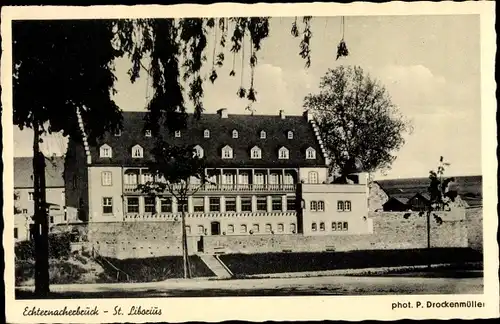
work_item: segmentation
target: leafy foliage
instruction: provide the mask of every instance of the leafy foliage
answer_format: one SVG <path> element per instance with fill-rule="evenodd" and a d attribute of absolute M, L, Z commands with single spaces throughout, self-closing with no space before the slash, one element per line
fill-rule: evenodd
<path fill-rule="evenodd" d="M 315 115 L 331 161 L 331 172 L 342 175 L 360 171 L 371 172 L 377 169 L 389 168 L 396 157 L 392 154 L 404 144 L 403 134 L 411 129 L 408 123 L 398 113 L 397 107 L 393 104 L 385 88 L 378 82 L 365 73 L 360 67 L 342 66 L 329 70 L 321 80 L 319 93 L 306 95 L 304 108 L 308 109 Z"/>
<path fill-rule="evenodd" d="M 456 190 L 450 190 L 450 184 L 455 181 L 454 177 L 447 178 L 443 178 L 446 167 L 450 166 L 450 163 L 444 161 L 444 159 L 441 155 L 440 159 L 439 164 L 437 171 L 431 170 L 429 173 L 429 179 L 430 181 L 428 189 L 429 195 L 430 193 L 429 211 L 442 210 L 449 207 L 450 202 L 454 202 L 458 194 Z"/>

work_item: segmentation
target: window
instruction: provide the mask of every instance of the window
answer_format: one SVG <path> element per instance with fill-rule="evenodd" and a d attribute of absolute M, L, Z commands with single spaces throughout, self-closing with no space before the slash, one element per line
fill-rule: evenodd
<path fill-rule="evenodd" d="M 100 147 L 100 157 L 103 158 L 111 158 L 112 156 L 112 150 L 110 146 L 106 144 L 105 144 Z"/>
<path fill-rule="evenodd" d="M 18 228 L 14 228 L 14 238 L 17 239 L 18 239 Z"/>
<path fill-rule="evenodd" d="M 345 201 L 344 204 L 344 210 L 347 211 L 351 211 L 351 202 L 349 201 Z"/>
<path fill-rule="evenodd" d="M 254 184 L 261 185 L 265 184 L 264 183 L 264 174 L 260 173 L 256 173 L 254 176 Z"/>
<path fill-rule="evenodd" d="M 296 197 L 287 197 L 287 211 L 295 211 L 296 209 Z"/>
<path fill-rule="evenodd" d="M 198 234 L 204 234 L 204 226 L 202 225 L 198 225 Z"/>
<path fill-rule="evenodd" d="M 326 223 L 322 222 L 320 224 L 320 231 L 325 231 L 325 224 Z"/>
<path fill-rule="evenodd" d="M 187 235 L 191 234 L 191 228 L 188 224 L 185 228 L 186 232 L 186 236 Z"/>
<path fill-rule="evenodd" d="M 229 146 L 225 146 L 222 150 L 222 158 L 225 159 L 229 159 L 233 158 L 233 151 L 231 147 Z"/>
<path fill-rule="evenodd" d="M 27 209 L 23 209 L 22 211 L 24 214 L 28 213 L 28 210 Z"/>
<path fill-rule="evenodd" d="M 260 229 L 259 224 L 253 224 L 253 225 L 252 229 L 253 233 L 259 233 Z"/>
<path fill-rule="evenodd" d="M 277 225 L 277 231 L 280 233 L 284 232 L 284 224 L 280 223 Z"/>
<path fill-rule="evenodd" d="M 343 223 L 339 222 L 337 224 L 337 230 L 340 231 L 342 230 L 342 224 Z"/>
<path fill-rule="evenodd" d="M 233 130 L 232 133 L 232 138 L 237 139 L 238 137 L 238 131 L 237 130 Z"/>
<path fill-rule="evenodd" d="M 309 147 L 306 151 L 306 159 L 315 159 L 316 157 L 316 152 L 313 148 Z"/>
<path fill-rule="evenodd" d="M 267 211 L 267 197 L 265 196 L 259 196 L 261 197 L 257 197 L 257 211 Z"/>
<path fill-rule="evenodd" d="M 144 209 L 145 213 L 154 213 L 156 212 L 155 203 L 155 198 L 153 197 L 145 197 L 144 200 Z"/>
<path fill-rule="evenodd" d="M 343 225 L 343 230 L 346 231 L 348 230 L 348 222 L 344 222 Z"/>
<path fill-rule="evenodd" d="M 135 158 L 143 158 L 143 148 L 139 145 L 135 145 L 132 149 L 132 157 Z"/>
<path fill-rule="evenodd" d="M 124 177 L 125 178 L 124 180 L 125 184 L 134 185 L 138 184 L 137 183 L 138 174 L 132 173 L 126 173 Z"/>
<path fill-rule="evenodd" d="M 226 197 L 225 202 L 225 207 L 226 212 L 236 212 L 236 198 L 234 197 Z"/>
<path fill-rule="evenodd" d="M 310 204 L 310 210 L 313 211 L 317 211 L 317 202 L 315 201 L 311 201 Z"/>
<path fill-rule="evenodd" d="M 52 216 L 50 216 L 49 222 L 51 223 L 49 224 L 53 224 L 54 222 L 54 217 Z"/>
<path fill-rule="evenodd" d="M 34 193 L 33 192 L 29 192 L 28 195 L 28 199 L 29 201 L 33 201 L 34 199 Z"/>
<path fill-rule="evenodd" d="M 145 133 L 146 138 L 147 137 L 151 137 L 152 135 L 152 134 L 151 130 L 146 130 Z"/>
<path fill-rule="evenodd" d="M 210 138 L 210 132 L 207 128 L 205 131 L 204 129 L 204 138 Z"/>
<path fill-rule="evenodd" d="M 266 233 L 271 233 L 272 231 L 272 226 L 271 224 L 267 224 L 266 223 L 265 228 Z"/>
<path fill-rule="evenodd" d="M 290 231 L 291 233 L 295 233 L 296 231 L 296 225 L 295 223 L 291 223 L 290 226 Z"/>
<path fill-rule="evenodd" d="M 279 182 L 279 175 L 275 173 L 271 173 L 270 176 L 269 180 L 269 184 L 278 184 Z"/>
<path fill-rule="evenodd" d="M 240 225 L 240 233 L 247 233 L 247 226 L 245 224 L 241 224 L 243 225 Z"/>
<path fill-rule="evenodd" d="M 231 234 L 234 233 L 234 225 L 230 224 L 229 226 L 228 224 L 227 231 L 227 232 Z"/>
<path fill-rule="evenodd" d="M 204 151 L 202 147 L 198 145 L 197 144 L 194 148 L 194 156 L 197 156 L 199 158 L 203 158 L 204 154 Z"/>
<path fill-rule="evenodd" d="M 229 173 L 225 173 L 224 176 L 224 184 L 233 184 L 233 174 Z"/>
<path fill-rule="evenodd" d="M 283 147 L 279 149 L 279 155 L 278 153 L 279 159 L 289 159 L 289 150 L 287 148 Z"/>
<path fill-rule="evenodd" d="M 142 184 L 146 184 L 151 183 L 154 181 L 154 178 L 152 174 L 150 173 L 143 173 L 141 179 L 142 177 L 141 181 L 142 179 Z"/>
<path fill-rule="evenodd" d="M 219 212 L 220 210 L 220 198 L 218 197 L 213 197 L 209 198 L 209 211 L 212 212 Z"/>
<path fill-rule="evenodd" d="M 193 197 L 193 211 L 196 212 L 204 212 L 204 198 L 202 197 Z"/>
<path fill-rule="evenodd" d="M 337 210 L 340 211 L 344 211 L 344 202 L 342 201 L 337 201 Z"/>
<path fill-rule="evenodd" d="M 251 159 L 261 159 L 262 155 L 261 154 L 261 149 L 258 147 L 256 146 L 251 149 Z"/>
<path fill-rule="evenodd" d="M 337 229 L 336 222 L 332 222 L 332 231 L 336 231 Z"/>
<path fill-rule="evenodd" d="M 179 199 L 177 202 L 177 206 L 178 212 L 183 212 L 183 211 L 187 212 L 188 210 L 188 200 L 186 199 Z"/>
<path fill-rule="evenodd" d="M 287 184 L 292 184 L 294 183 L 294 179 L 292 175 L 293 174 L 287 173 L 285 174 L 284 183 Z"/>
<path fill-rule="evenodd" d="M 324 201 L 318 201 L 317 206 L 317 211 L 321 211 L 320 212 L 324 211 L 325 206 Z"/>
<path fill-rule="evenodd" d="M 128 197 L 127 200 L 127 212 L 130 213 L 139 213 L 139 198 L 137 197 Z"/>
<path fill-rule="evenodd" d="M 118 137 L 121 136 L 121 129 L 120 131 L 119 129 L 115 131 L 114 135 Z"/>
<path fill-rule="evenodd" d="M 241 211 L 244 212 L 251 212 L 252 210 L 252 198 L 250 197 L 242 197 L 241 200 Z"/>
<path fill-rule="evenodd" d="M 272 211 L 281 211 L 282 209 L 282 200 L 281 196 L 273 196 L 272 199 Z"/>
<path fill-rule="evenodd" d="M 249 183 L 249 177 L 248 173 L 241 173 L 240 175 L 239 184 L 246 185 L 250 184 Z"/>
<path fill-rule="evenodd" d="M 293 138 L 294 135 L 292 131 L 288 131 L 287 136 L 288 139 L 293 139 Z"/>
<path fill-rule="evenodd" d="M 102 202 L 102 208 L 103 214 L 112 214 L 113 212 L 113 208 L 112 197 L 103 197 Z"/>
<path fill-rule="evenodd" d="M 112 184 L 112 173 L 109 171 L 103 171 L 105 172 L 101 172 L 101 180 L 102 186 L 111 186 Z"/>
<path fill-rule="evenodd" d="M 160 204 L 161 202 L 161 212 L 164 213 L 171 213 L 172 211 L 172 198 L 168 197 L 169 198 L 162 198 Z"/>
<path fill-rule="evenodd" d="M 317 184 L 318 182 L 318 172 L 314 171 L 310 171 L 308 174 L 308 178 L 310 184 Z"/>
<path fill-rule="evenodd" d="M 180 130 L 176 130 L 174 134 L 176 138 L 180 138 L 181 137 L 181 133 Z"/>
<path fill-rule="evenodd" d="M 260 133 L 260 138 L 262 139 L 266 139 L 266 132 L 262 130 Z"/>
<path fill-rule="evenodd" d="M 313 231 L 317 231 L 317 225 L 314 221 L 311 226 L 311 230 Z"/>

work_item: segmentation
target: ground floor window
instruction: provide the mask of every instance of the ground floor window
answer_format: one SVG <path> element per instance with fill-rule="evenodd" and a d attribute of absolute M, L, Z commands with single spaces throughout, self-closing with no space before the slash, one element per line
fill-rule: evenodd
<path fill-rule="evenodd" d="M 259 233 L 260 229 L 260 228 L 259 224 L 253 224 L 252 228 L 252 232 L 255 233 Z"/>
<path fill-rule="evenodd" d="M 271 224 L 267 224 L 266 223 L 265 228 L 266 233 L 271 233 L 272 231 L 272 226 Z"/>
<path fill-rule="evenodd" d="M 244 212 L 251 212 L 252 210 L 252 198 L 250 197 L 242 197 L 241 200 L 241 211 Z"/>
<path fill-rule="evenodd" d="M 219 212 L 220 210 L 220 197 L 211 197 L 210 199 L 209 197 L 210 212 Z"/>
<path fill-rule="evenodd" d="M 184 211 L 187 212 L 188 210 L 188 200 L 186 199 L 179 199 L 178 202 L 178 211 L 180 212 Z"/>
<path fill-rule="evenodd" d="M 344 222 L 343 224 L 343 228 L 341 228 L 345 231 L 349 230 L 348 229 L 348 222 Z"/>
<path fill-rule="evenodd" d="M 193 211 L 196 212 L 204 212 L 204 198 L 202 197 L 194 197 L 193 200 Z"/>
<path fill-rule="evenodd" d="M 317 224 L 316 223 L 312 223 L 311 228 L 312 231 L 317 231 Z"/>
<path fill-rule="evenodd" d="M 247 225 L 243 224 L 241 225 L 240 226 L 240 233 L 247 233 Z"/>
<path fill-rule="evenodd" d="M 320 224 L 320 231 L 325 231 L 325 224 L 326 223 L 322 222 Z"/>
<path fill-rule="evenodd" d="M 296 198 L 294 197 L 288 197 L 287 200 L 287 211 L 295 211 L 296 209 Z"/>
<path fill-rule="evenodd" d="M 203 225 L 199 225 L 198 228 L 198 234 L 204 234 L 204 226 Z"/>
<path fill-rule="evenodd" d="M 191 228 L 188 224 L 185 228 L 186 232 L 186 236 L 187 235 L 191 234 Z"/>
<path fill-rule="evenodd" d="M 281 211 L 282 209 L 282 201 L 281 196 L 273 196 L 272 199 L 272 211 Z"/>
<path fill-rule="evenodd" d="M 291 223 L 290 226 L 290 231 L 291 233 L 295 233 L 296 231 L 296 225 L 295 223 Z"/>
<path fill-rule="evenodd" d="M 226 213 L 227 212 L 236 212 L 236 198 L 234 197 L 226 197 L 225 202 Z"/>
<path fill-rule="evenodd" d="M 112 214 L 113 212 L 113 206 L 112 197 L 103 197 L 102 202 L 102 208 L 103 214 Z"/>
<path fill-rule="evenodd" d="M 277 231 L 280 233 L 284 232 L 284 224 L 280 223 L 277 225 Z"/>
<path fill-rule="evenodd" d="M 18 228 L 14 228 L 14 238 L 17 239 L 18 237 Z"/>
<path fill-rule="evenodd" d="M 145 213 L 155 213 L 156 211 L 156 205 L 155 207 L 156 201 L 154 197 L 145 197 L 144 200 L 144 209 Z"/>
<path fill-rule="evenodd" d="M 232 233 L 234 233 L 234 225 L 228 225 L 227 230 L 227 232 L 231 234 Z"/>
<path fill-rule="evenodd" d="M 172 198 L 168 197 L 166 198 L 161 199 L 161 212 L 164 213 L 171 213 L 172 211 Z"/>
<path fill-rule="evenodd" d="M 139 213 L 139 198 L 137 197 L 128 197 L 127 200 L 127 212 L 130 213 Z"/>
<path fill-rule="evenodd" d="M 267 211 L 267 197 L 265 196 L 259 196 L 261 197 L 257 197 L 257 211 Z"/>

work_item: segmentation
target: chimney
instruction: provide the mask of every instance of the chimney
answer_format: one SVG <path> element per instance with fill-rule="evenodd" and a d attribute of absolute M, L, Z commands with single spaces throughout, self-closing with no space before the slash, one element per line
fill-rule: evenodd
<path fill-rule="evenodd" d="M 220 118 L 228 118 L 228 113 L 226 108 L 221 108 L 223 109 L 220 109 L 216 112 L 219 114 Z"/>
<path fill-rule="evenodd" d="M 308 111 L 310 110 L 307 110 L 303 112 L 304 119 L 305 117 L 308 122 L 312 120 L 313 118 L 312 114 L 310 114 L 312 113 Z"/>
<path fill-rule="evenodd" d="M 281 119 L 285 119 L 286 115 L 285 117 L 285 113 L 284 110 L 280 110 L 279 113 L 279 115 Z"/>

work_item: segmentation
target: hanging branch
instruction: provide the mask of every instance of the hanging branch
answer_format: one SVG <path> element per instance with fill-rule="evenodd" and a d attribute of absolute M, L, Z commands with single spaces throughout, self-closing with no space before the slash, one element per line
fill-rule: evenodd
<path fill-rule="evenodd" d="M 306 68 L 309 68 L 311 63 L 310 52 L 311 54 L 310 45 L 310 41 L 312 37 L 312 33 L 310 29 L 310 23 L 311 17 L 309 16 L 305 16 L 307 17 L 303 17 L 304 29 L 303 33 L 303 37 L 300 43 L 300 56 L 307 61 L 306 62 L 305 64 Z"/>
<path fill-rule="evenodd" d="M 293 23 L 292 22 L 291 35 L 295 38 L 299 36 L 299 32 L 297 24 L 297 17 L 295 17 L 295 19 Z"/>
<path fill-rule="evenodd" d="M 337 49 L 337 55 L 336 60 L 337 60 L 341 57 L 347 57 L 349 54 L 346 44 L 344 40 L 345 32 L 345 17 L 342 17 L 341 20 L 341 31 L 342 37 Z"/>
<path fill-rule="evenodd" d="M 244 65 L 245 59 L 244 61 L 245 53 L 245 47 L 244 36 L 243 34 L 243 39 L 241 45 L 241 72 L 240 87 L 237 93 L 237 94 L 240 98 L 244 98 L 246 94 L 246 90 L 243 86 L 244 70 Z"/>
<path fill-rule="evenodd" d="M 217 29 L 214 29 L 214 41 L 212 57 L 212 68 L 211 73 L 209 78 L 212 83 L 214 83 L 217 78 L 217 73 L 215 69 L 215 61 L 217 45 Z"/>
<path fill-rule="evenodd" d="M 227 19 L 225 18 L 220 18 L 219 21 L 219 27 L 221 31 L 220 46 L 221 49 L 217 56 L 217 59 L 216 64 L 219 68 L 223 66 L 224 58 L 225 60 L 224 51 L 226 45 L 227 31 Z"/>

